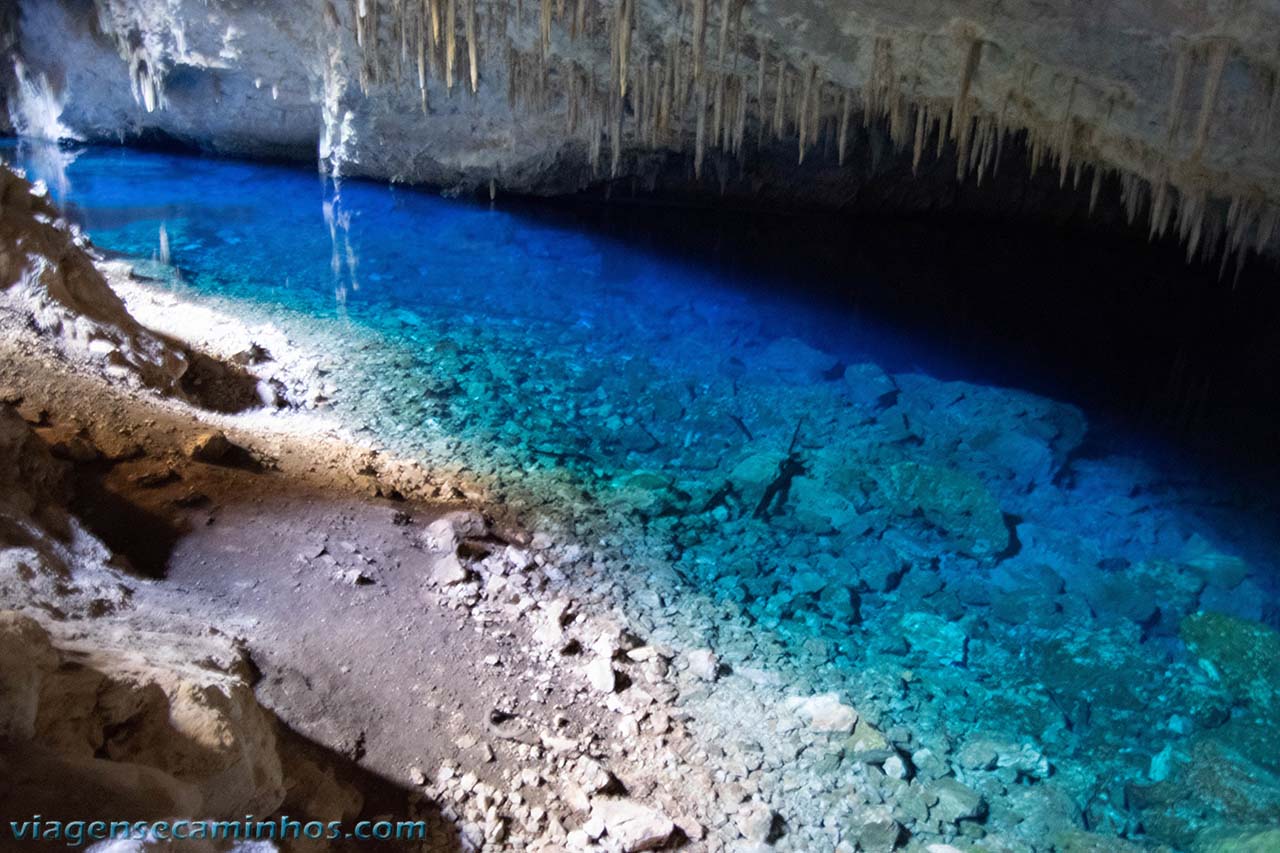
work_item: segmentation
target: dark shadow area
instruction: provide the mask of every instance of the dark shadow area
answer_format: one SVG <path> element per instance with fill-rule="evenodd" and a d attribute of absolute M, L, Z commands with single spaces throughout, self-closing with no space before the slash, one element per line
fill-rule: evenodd
<path fill-rule="evenodd" d="M 277 718 L 277 736 L 282 754 L 302 759 L 332 772 L 335 780 L 359 791 L 364 800 L 359 816 L 345 824 L 344 831 L 351 832 L 358 821 L 388 821 L 392 822 L 427 821 L 427 840 L 433 849 L 451 853 L 463 850 L 457 828 L 443 816 L 437 806 L 418 792 L 394 783 L 364 768 L 347 756 L 341 755 L 305 737 Z M 335 841 L 330 848 L 339 853 L 367 850 L 374 845 L 379 849 L 410 852 L 422 849 L 422 841 L 360 840 L 342 838 Z M 306 821 L 310 816 L 300 813 L 289 813 L 287 804 L 278 814 L 293 820 Z"/>
<path fill-rule="evenodd" d="M 184 531 L 170 519 L 151 511 L 116 491 L 106 481 L 110 468 L 99 463 L 77 465 L 72 478 L 74 493 L 69 507 L 88 529 L 109 547 L 118 559 L 127 561 L 124 569 L 152 579 L 164 578 L 169 557 Z"/>
<path fill-rule="evenodd" d="M 1280 464 L 1280 332 L 1273 321 L 1280 313 L 1280 290 L 1271 261 L 1252 258 L 1235 278 L 1233 265 L 1222 276 L 1217 261 L 1187 263 L 1184 248 L 1171 238 L 1150 243 L 1138 229 L 1067 218 L 1060 222 L 1026 221 L 952 209 L 912 214 L 852 212 L 825 215 L 618 204 L 581 200 L 535 204 L 526 200 L 504 202 L 505 208 L 596 233 L 733 279 L 744 288 L 825 305 L 833 345 L 856 323 L 868 353 L 899 355 L 886 369 L 922 369 L 938 377 L 1005 384 L 1074 402 L 1116 427 L 1158 437 L 1172 445 L 1247 468 Z"/>
<path fill-rule="evenodd" d="M 242 367 L 219 360 L 187 347 L 186 352 L 189 365 L 180 382 L 181 389 L 189 401 L 206 410 L 227 414 L 235 414 L 264 405 L 258 391 L 258 379 Z"/>
<path fill-rule="evenodd" d="M 86 837 L 73 845 L 66 836 L 57 840 L 15 839 L 23 824 L 39 817 L 43 831 L 50 832 L 53 823 L 78 824 L 61 830 L 72 833 L 88 832 L 88 822 L 105 821 L 104 834 L 112 822 L 175 822 L 184 816 L 162 771 L 129 761 L 127 756 L 70 757 L 37 742 L 0 742 L 0 819 L 5 822 L 3 849 L 66 850 L 94 843 Z M 254 835 L 245 825 L 247 816 L 226 816 L 234 822 L 241 840 L 275 840 L 284 853 L 297 849 L 312 849 L 303 828 L 314 821 L 325 826 L 325 849 L 345 853 L 370 849 L 407 852 L 420 850 L 425 839 L 434 851 L 462 851 L 458 831 L 433 804 L 408 789 L 396 785 L 295 732 L 277 719 L 275 723 L 277 745 L 288 780 L 297 787 L 343 785 L 355 789 L 364 800 L 358 815 L 333 827 L 334 815 L 308 813 L 300 791 L 291 788 L 282 807 L 272 815 L 252 815 L 252 823 L 267 825 Z M 388 822 L 394 824 L 425 822 L 425 836 L 422 840 L 355 839 L 356 824 Z M 112 742 L 127 742 L 128 732 L 112 731 Z M 417 826 L 400 829 L 405 833 L 419 833 Z M 327 837 L 330 831 L 342 833 L 332 840 Z M 373 832 L 372 824 L 360 832 Z"/>

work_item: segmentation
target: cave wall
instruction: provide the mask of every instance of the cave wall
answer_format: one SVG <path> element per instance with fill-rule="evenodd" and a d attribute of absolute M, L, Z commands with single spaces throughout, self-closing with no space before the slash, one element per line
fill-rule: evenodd
<path fill-rule="evenodd" d="M 944 173 L 952 183 L 977 185 L 1014 157 L 1027 170 L 1095 198 L 1109 197 L 1154 233 L 1176 232 L 1194 255 L 1274 245 L 1280 213 L 1280 84 L 1280 0 L 1134 0 L 1006 3 L 794 0 L 292 0 L 21 0 L 17 54 L 60 102 L 62 123 L 83 139 L 170 138 L 221 154 L 318 159 L 333 172 L 454 188 L 558 195 L 624 179 L 640 187 L 843 205 L 879 174 Z"/>

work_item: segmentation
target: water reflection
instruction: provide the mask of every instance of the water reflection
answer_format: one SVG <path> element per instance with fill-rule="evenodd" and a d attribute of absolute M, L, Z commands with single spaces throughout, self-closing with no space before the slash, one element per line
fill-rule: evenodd
<path fill-rule="evenodd" d="M 358 274 L 358 257 L 351 238 L 351 211 L 344 206 L 341 179 L 321 176 L 326 195 L 322 203 L 322 211 L 330 242 L 330 266 L 335 300 L 339 306 L 345 306 L 349 292 L 360 290 Z"/>
<path fill-rule="evenodd" d="M 32 177 L 44 180 L 57 203 L 61 206 L 71 195 L 73 189 L 68 171 L 81 154 L 82 149 L 68 146 L 38 138 L 24 138 L 18 141 L 17 161 L 24 164 L 33 173 Z"/>

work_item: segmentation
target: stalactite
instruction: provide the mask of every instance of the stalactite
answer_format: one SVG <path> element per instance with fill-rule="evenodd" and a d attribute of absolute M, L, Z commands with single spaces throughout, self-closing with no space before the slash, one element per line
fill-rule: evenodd
<path fill-rule="evenodd" d="M 429 110 L 429 101 L 427 81 L 428 75 L 427 48 L 428 36 L 426 31 L 428 27 L 425 17 L 418 18 L 417 58 L 418 83 L 419 87 L 421 107 L 424 113 Z"/>
<path fill-rule="evenodd" d="M 1060 187 L 1065 187 L 1067 174 L 1071 159 L 1074 124 L 1074 108 L 1076 93 L 1079 82 L 1078 78 L 1073 78 L 1059 134 L 1058 144 L 1060 163 Z"/>
<path fill-rule="evenodd" d="M 1263 252 L 1277 233 L 1277 227 L 1280 223 L 1280 207 L 1269 205 L 1259 217 L 1255 242 L 1255 251 Z"/>
<path fill-rule="evenodd" d="M 722 189 L 741 165 L 747 127 L 754 121 L 758 148 L 768 132 L 781 142 L 794 132 L 799 163 L 817 156 L 847 165 L 856 138 L 850 136 L 855 107 L 872 130 L 872 167 L 887 151 L 884 140 L 910 157 L 916 174 L 934 133 L 939 157 L 952 141 L 959 179 L 972 175 L 979 185 L 999 170 L 1006 134 L 1025 150 L 1032 171 L 1052 165 L 1063 188 L 1069 176 L 1078 189 L 1088 177 L 1089 209 L 1095 213 L 1106 176 L 1091 134 L 1106 106 L 1125 99 L 1068 73 L 1057 86 L 1067 96 L 1061 118 L 1045 120 L 1033 93 L 1046 91 L 1046 81 L 1033 79 L 1040 67 L 1015 53 L 1011 62 L 1024 79 L 1011 84 L 1000 103 L 989 104 L 978 76 L 986 45 L 975 31 L 961 36 L 955 97 L 922 96 L 922 70 L 934 67 L 924 48 L 952 37 L 890 30 L 850 46 L 872 52 L 865 81 L 845 79 L 849 54 L 830 80 L 811 56 L 790 55 L 742 25 L 743 0 L 688 0 L 677 4 L 676 21 L 658 37 L 645 31 L 655 10 L 628 0 L 593 5 L 587 0 L 539 0 L 538 22 L 508 36 L 507 16 L 523 9 L 522 0 L 494 0 L 482 9 L 476 0 L 348 0 L 349 6 L 323 0 L 319 10 L 333 37 L 346 26 L 359 46 L 358 60 L 341 72 L 367 92 L 377 84 L 415 77 L 425 113 L 432 76 L 452 91 L 458 69 L 458 38 L 466 38 L 469 90 L 478 95 L 482 54 L 501 60 L 502 46 L 481 44 L 497 35 L 507 41 L 507 98 L 512 110 L 563 108 L 566 133 L 586 141 L 596 175 L 606 134 L 612 151 L 611 176 L 619 176 L 626 146 L 695 148 L 694 173 L 701 179 L 709 151 Z M 1116 172 L 1126 216 L 1149 223 L 1153 239 L 1174 231 L 1193 257 L 1221 253 L 1223 264 L 1276 239 L 1280 212 L 1238 187 L 1214 189 L 1215 172 L 1195 162 L 1208 148 L 1228 65 L 1238 56 L 1252 89 L 1247 103 L 1250 149 L 1264 151 L 1280 113 L 1280 75 L 1216 35 L 1194 44 L 1180 38 L 1170 47 L 1171 86 L 1164 151 L 1138 150 L 1134 166 Z M 140 107 L 163 109 L 165 68 L 152 62 L 143 48 L 116 36 Z M 609 35 L 610 71 L 586 58 L 580 65 L 551 50 L 556 19 L 568 38 L 595 40 L 574 55 L 586 56 Z M 1201 88 L 1195 128 L 1189 122 L 1192 85 Z M 712 14 L 718 15 L 715 47 L 707 46 Z M 916 60 L 901 65 L 904 38 Z M 109 21 L 108 0 L 96 0 L 99 15 Z"/>
<path fill-rule="evenodd" d="M 1176 48 L 1176 54 L 1173 83 L 1171 89 L 1168 123 L 1167 137 L 1170 144 L 1174 141 L 1180 124 L 1182 107 L 1185 100 L 1191 52 L 1184 43 L 1180 43 Z"/>
<path fill-rule="evenodd" d="M 742 154 L 748 108 L 748 102 L 747 87 L 744 81 L 740 81 L 738 87 L 738 97 L 734 137 L 732 149 L 734 155 L 740 158 Z"/>
<path fill-rule="evenodd" d="M 972 126 L 969 113 L 969 98 L 973 81 L 980 64 L 983 50 L 983 41 L 973 36 L 969 37 L 955 102 L 952 112 L 952 131 L 957 144 L 958 178 L 963 179 L 968 157 Z"/>
<path fill-rule="evenodd" d="M 1169 219 L 1173 204 L 1173 198 L 1167 176 L 1160 176 L 1153 184 L 1151 207 L 1149 219 L 1149 239 L 1153 240 L 1163 236 L 1168 226 Z"/>
<path fill-rule="evenodd" d="M 619 91 L 621 96 L 626 98 L 630 64 L 629 59 L 632 24 L 632 0 L 618 0 L 619 6 L 617 30 Z"/>
<path fill-rule="evenodd" d="M 780 140 L 783 136 L 785 128 L 785 93 L 787 86 L 787 70 L 785 60 L 779 59 L 775 102 L 773 114 L 773 133 L 775 139 Z"/>
<path fill-rule="evenodd" d="M 912 163 L 913 176 L 918 173 L 930 122 L 930 117 L 927 103 L 922 109 L 917 111 L 916 116 L 915 134 L 913 146 Z"/>
<path fill-rule="evenodd" d="M 599 174 L 599 164 L 601 152 L 601 144 L 602 132 L 597 114 L 593 111 L 589 122 L 591 139 L 590 144 L 590 164 L 593 175 Z"/>
<path fill-rule="evenodd" d="M 476 20 L 476 0 L 467 0 L 467 10 L 465 28 L 465 34 L 468 45 L 469 72 L 471 91 L 475 95 L 478 91 L 478 46 Z"/>
<path fill-rule="evenodd" d="M 718 70 L 715 75 L 715 89 L 712 98 L 712 110 L 713 116 L 711 138 L 719 145 L 724 125 L 725 97 L 727 78 L 723 72 Z"/>
<path fill-rule="evenodd" d="M 456 64 L 456 6 L 457 0 L 446 0 L 445 31 L 444 35 L 445 41 L 445 54 L 446 86 L 449 91 L 453 90 Z"/>
<path fill-rule="evenodd" d="M 1208 67 L 1195 139 L 1195 156 L 1199 157 L 1206 146 L 1212 117 L 1215 110 L 1224 70 L 1232 47 L 1231 42 L 1226 39 L 1214 39 L 1209 48 Z"/>
<path fill-rule="evenodd" d="M 669 52 L 670 59 L 666 64 L 662 82 L 657 119 L 657 132 L 665 135 L 670 127 L 676 81 L 676 63 L 674 55 L 676 51 L 673 44 Z"/>
<path fill-rule="evenodd" d="M 842 166 L 845 164 L 847 148 L 851 108 L 851 96 L 849 90 L 845 89 L 842 93 L 839 125 L 838 132 L 838 165 Z"/>
<path fill-rule="evenodd" d="M 723 72 L 726 66 L 729 38 L 733 16 L 732 7 L 736 5 L 736 0 L 721 0 L 721 22 L 718 45 L 717 60 L 719 69 Z"/>
<path fill-rule="evenodd" d="M 700 179 L 702 175 L 706 141 L 706 124 L 707 98 L 705 85 L 698 85 L 695 142 L 695 178 Z"/>
<path fill-rule="evenodd" d="M 757 139 L 756 143 L 757 147 L 762 146 L 767 123 L 765 119 L 766 111 L 765 99 L 767 60 L 762 47 L 760 49 L 760 55 L 758 61 L 756 96 L 756 105 L 758 117 Z"/>
<path fill-rule="evenodd" d="M 551 0 L 541 0 L 540 4 L 539 27 L 539 40 L 541 55 L 544 61 L 548 58 L 550 48 L 552 15 L 553 8 Z"/>
<path fill-rule="evenodd" d="M 702 82 L 703 72 L 703 55 L 707 17 L 707 8 L 708 0 L 693 0 L 693 27 L 692 40 L 693 62 L 693 77 L 696 83 Z"/>
<path fill-rule="evenodd" d="M 817 74 L 816 64 L 811 64 L 805 80 L 799 105 L 797 120 L 799 143 L 798 163 L 803 165 L 808 145 L 809 117 L 810 103 Z"/>
<path fill-rule="evenodd" d="M 611 122 L 611 177 L 616 179 L 620 173 L 621 159 L 622 119 L 621 99 L 610 99 L 617 104 L 615 108 L 616 114 Z"/>

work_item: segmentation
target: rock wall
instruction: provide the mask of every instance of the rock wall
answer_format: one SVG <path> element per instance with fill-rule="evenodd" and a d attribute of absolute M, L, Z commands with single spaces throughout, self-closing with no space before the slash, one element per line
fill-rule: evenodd
<path fill-rule="evenodd" d="M 11 407 L 0 402 L 0 798 L 15 821 L 37 814 L 51 820 L 158 820 L 178 817 L 237 820 L 248 814 L 266 817 L 282 809 L 330 820 L 350 819 L 364 805 L 360 792 L 336 778 L 330 759 L 281 732 L 275 717 L 259 703 L 252 689 L 255 670 L 236 640 L 185 615 L 134 602 L 138 579 L 119 571 L 113 553 L 67 510 L 71 496 L 66 463 L 54 457 L 47 442 Z M 76 451 L 65 441 L 52 445 L 63 457 Z"/>
<path fill-rule="evenodd" d="M 471 190 L 565 193 L 621 177 L 642 185 L 846 203 L 878 172 L 893 168 L 895 182 L 942 162 L 951 179 L 979 183 L 1011 159 L 1076 187 L 1089 199 L 1113 198 L 1154 233 L 1177 232 L 1193 255 L 1271 245 L 1280 215 L 1280 149 L 1273 144 L 1280 104 L 1280 4 L 1277 0 L 1077 3 L 1010 3 L 783 0 L 540 0 L 311 0 L 246 4 L 224 0 L 22 0 L 18 52 L 32 75 L 42 75 L 68 129 L 88 139 L 171 137 L 209 150 L 254 156 L 317 157 L 333 171 Z"/>
<path fill-rule="evenodd" d="M 59 339 L 70 352 L 105 366 L 109 372 L 121 377 L 129 376 L 166 391 L 174 391 L 187 368 L 187 357 L 179 346 L 142 328 L 128 313 L 119 297 L 113 292 L 91 259 L 88 241 L 75 226 L 63 219 L 48 197 L 47 187 L 29 184 L 23 176 L 0 164 L 0 309 L 23 315 L 42 331 Z"/>
<path fill-rule="evenodd" d="M 235 819 L 246 813 L 270 814 L 284 802 L 285 788 L 272 717 L 260 707 L 245 679 L 245 663 L 227 640 L 215 637 L 192 638 L 106 629 L 99 625 L 71 630 L 56 624 L 57 640 L 36 618 L 12 611 L 0 612 L 0 654 L 4 674 L 0 694 L 0 723 L 11 745 L 0 758 L 5 765 L 4 800 L 17 816 L 26 813 L 78 819 L 162 819 L 176 814 Z"/>
<path fill-rule="evenodd" d="M 0 777 L 0 797 L 16 814 L 60 813 L 77 818 L 151 819 L 177 814 L 237 817 L 247 811 L 270 813 L 285 798 L 272 718 L 257 703 L 247 681 L 249 665 L 225 637 L 199 632 L 183 635 L 144 631 L 108 617 L 131 609 L 130 581 L 112 567 L 111 553 L 66 510 L 70 496 L 65 467 L 13 408 L 0 404 L 0 655 Z"/>

